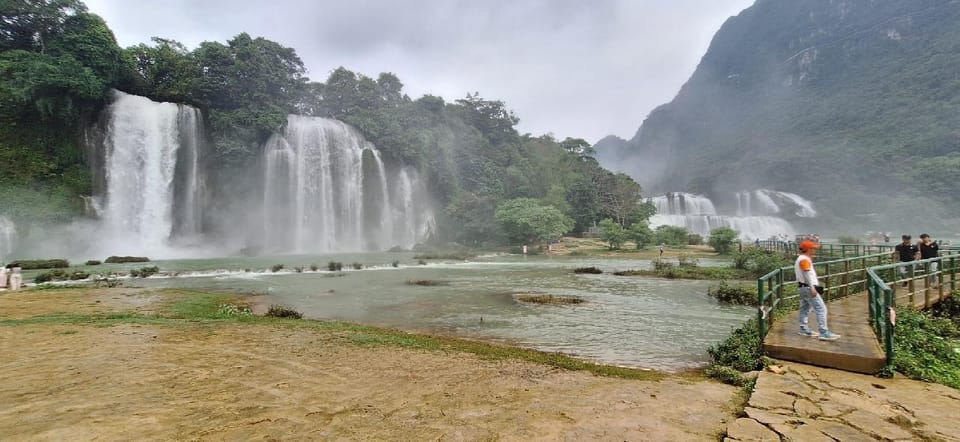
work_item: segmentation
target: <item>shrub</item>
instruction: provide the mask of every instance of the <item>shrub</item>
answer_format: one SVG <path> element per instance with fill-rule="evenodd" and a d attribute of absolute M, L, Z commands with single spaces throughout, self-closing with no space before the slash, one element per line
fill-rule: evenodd
<path fill-rule="evenodd" d="M 39 274 L 35 276 L 34 281 L 37 284 L 42 284 L 48 282 L 52 280 L 52 276 L 48 272 L 44 272 Z"/>
<path fill-rule="evenodd" d="M 131 263 L 150 262 L 150 259 L 147 257 L 123 256 L 110 256 L 103 262 L 112 264 L 115 263 Z"/>
<path fill-rule="evenodd" d="M 100 265 L 103 263 L 101 261 L 97 260 L 89 260 L 85 262 L 85 265 L 90 266 L 95 266 Z"/>
<path fill-rule="evenodd" d="M 770 272 L 779 268 L 788 266 L 792 263 L 788 259 L 774 252 L 755 248 L 746 248 L 741 251 L 733 252 L 733 267 L 737 269 L 745 270 L 749 271 L 752 276 L 758 278 Z"/>
<path fill-rule="evenodd" d="M 673 263 L 666 261 L 658 260 L 653 262 L 654 266 L 654 270 L 667 270 L 671 269 L 675 267 Z"/>
<path fill-rule="evenodd" d="M 342 262 L 330 261 L 327 266 L 328 270 L 332 272 L 337 271 L 338 272 L 342 270 L 343 266 Z"/>
<path fill-rule="evenodd" d="M 624 230 L 622 226 L 611 219 L 604 219 L 599 223 L 600 231 L 600 237 L 602 241 L 607 242 L 610 250 L 619 249 L 625 243 L 629 236 L 628 232 Z"/>
<path fill-rule="evenodd" d="M 708 348 L 708 353 L 716 365 L 727 366 L 742 372 L 757 370 L 764 367 L 761 349 L 762 340 L 759 334 L 757 319 L 753 318 L 744 323 L 741 327 L 733 331 L 727 339 L 717 345 Z"/>
<path fill-rule="evenodd" d="M 363 269 L 363 264 L 357 262 L 353 262 L 355 263 L 352 263 L 352 268 L 355 270 L 359 270 Z"/>
<path fill-rule="evenodd" d="M 309 268 L 310 268 L 310 270 L 315 272 L 318 271 L 319 267 L 317 264 L 311 264 Z"/>
<path fill-rule="evenodd" d="M 265 316 L 269 317 L 286 318 L 302 319 L 302 313 L 296 310 L 289 307 L 273 304 L 275 305 L 271 305 L 265 315 Z"/>
<path fill-rule="evenodd" d="M 596 267 L 579 267 L 581 268 L 576 268 L 572 271 L 576 274 L 602 274 L 603 272 L 602 270 Z"/>
<path fill-rule="evenodd" d="M 388 250 L 388 252 L 393 253 L 405 252 L 406 250 L 399 246 L 394 246 Z"/>
<path fill-rule="evenodd" d="M 159 268 L 156 266 L 151 266 L 149 267 L 143 267 L 139 269 L 135 269 L 130 271 L 130 276 L 135 277 L 146 278 L 159 272 Z"/>
<path fill-rule="evenodd" d="M 518 294 L 514 296 L 519 301 L 530 303 L 554 305 L 579 304 L 586 302 L 581 298 L 572 296 L 558 296 L 546 294 Z"/>
<path fill-rule="evenodd" d="M 392 267 L 396 268 L 399 267 L 399 261 L 396 260 L 391 263 Z"/>
<path fill-rule="evenodd" d="M 931 316 L 909 308 L 900 308 L 897 313 L 897 321 L 895 337 L 895 356 L 893 360 L 893 368 L 912 378 L 939 383 L 955 388 L 960 388 L 960 344 L 957 340 L 960 336 L 960 330 L 955 323 L 947 318 Z"/>
<path fill-rule="evenodd" d="M 749 380 L 739 371 L 731 367 L 722 365 L 711 365 L 706 368 L 703 374 L 727 384 L 737 386 L 746 386 Z"/>
<path fill-rule="evenodd" d="M 90 274 L 86 272 L 80 271 L 76 271 L 69 275 L 69 279 L 72 280 L 85 280 L 89 278 Z"/>
<path fill-rule="evenodd" d="M 18 260 L 10 263 L 5 267 L 10 268 L 19 267 L 24 270 L 49 269 L 65 268 L 69 267 L 69 262 L 64 259 L 49 259 L 45 260 Z"/>
<path fill-rule="evenodd" d="M 682 268 L 695 268 L 698 266 L 699 262 L 697 259 L 686 255 L 678 255 L 678 266 Z"/>
<path fill-rule="evenodd" d="M 665 244 L 676 247 L 682 247 L 687 245 L 687 242 L 689 233 L 687 229 L 682 227 L 666 225 L 662 225 L 657 227 L 654 233 L 654 243 Z"/>
<path fill-rule="evenodd" d="M 708 244 L 717 252 L 721 254 L 728 254 L 733 249 L 733 245 L 736 243 L 739 233 L 735 230 L 728 227 L 720 227 L 711 230 Z"/>
<path fill-rule="evenodd" d="M 422 266 L 427 264 L 427 262 L 423 260 L 418 260 L 417 264 Z"/>
<path fill-rule="evenodd" d="M 757 305 L 758 301 L 756 289 L 742 286 L 734 286 L 730 285 L 725 281 L 721 281 L 716 289 L 708 289 L 708 295 L 715 297 L 718 301 L 726 303 L 742 305 Z"/>
<path fill-rule="evenodd" d="M 956 291 L 951 296 L 947 297 L 930 309 L 930 313 L 936 317 L 951 319 L 960 329 L 960 290 Z"/>
<path fill-rule="evenodd" d="M 702 236 L 698 234 L 694 233 L 690 233 L 687 237 L 687 244 L 690 245 L 700 245 L 704 244 L 704 241 Z"/>
<path fill-rule="evenodd" d="M 304 267 L 300 266 L 296 266 L 298 267 L 294 267 L 294 272 L 297 273 L 302 273 L 304 269 Z"/>
<path fill-rule="evenodd" d="M 276 264 L 271 267 L 271 271 L 275 273 L 283 269 L 284 269 L 284 264 Z"/>

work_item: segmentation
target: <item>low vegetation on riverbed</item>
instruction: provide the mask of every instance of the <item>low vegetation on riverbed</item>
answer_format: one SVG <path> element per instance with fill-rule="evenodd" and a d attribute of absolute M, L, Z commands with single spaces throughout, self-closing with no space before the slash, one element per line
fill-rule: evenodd
<path fill-rule="evenodd" d="M 528 293 L 514 295 L 515 299 L 522 302 L 538 304 L 555 305 L 581 304 L 585 302 L 582 298 L 571 296 L 543 294 Z"/>
<path fill-rule="evenodd" d="M 776 253 L 750 247 L 732 253 L 732 264 L 727 267 L 700 266 L 696 258 L 683 255 L 678 256 L 675 262 L 670 260 L 658 259 L 654 262 L 654 268 L 622 271 L 613 272 L 618 276 L 638 276 L 659 277 L 671 279 L 724 280 L 754 280 L 778 268 L 790 265 L 790 260 Z"/>

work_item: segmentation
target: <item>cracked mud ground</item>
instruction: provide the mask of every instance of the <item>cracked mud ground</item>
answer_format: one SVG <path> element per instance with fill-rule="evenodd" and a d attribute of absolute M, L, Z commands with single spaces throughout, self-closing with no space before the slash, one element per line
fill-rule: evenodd
<path fill-rule="evenodd" d="M 898 375 L 892 380 L 799 364 L 785 363 L 773 370 L 760 373 L 755 389 L 744 411 L 746 415 L 731 423 L 727 430 L 726 441 L 842 441 L 907 440 L 960 441 L 960 391 L 945 386 L 910 380 Z"/>

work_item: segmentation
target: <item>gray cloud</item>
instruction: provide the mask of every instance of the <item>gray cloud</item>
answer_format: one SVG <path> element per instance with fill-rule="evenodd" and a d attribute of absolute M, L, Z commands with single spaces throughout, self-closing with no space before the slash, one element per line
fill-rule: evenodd
<path fill-rule="evenodd" d="M 341 1 L 278 0 L 271 2 L 243 0 L 169 0 L 165 1 L 86 0 L 91 11 L 104 17 L 124 47 L 147 41 L 153 36 L 177 39 L 191 48 L 206 40 L 223 41 L 243 31 L 295 48 L 315 80 L 325 80 L 330 71 L 341 65 L 373 77 L 384 71 L 395 72 L 406 85 L 405 91 L 414 98 L 428 92 L 452 100 L 477 90 L 486 98 L 503 100 L 521 118 L 520 130 L 536 134 L 553 133 L 558 137 L 575 136 L 594 141 L 610 133 L 629 138 L 653 107 L 670 100 L 693 71 L 711 38 L 726 18 L 749 6 L 753 0 L 511 0 L 363 0 Z"/>

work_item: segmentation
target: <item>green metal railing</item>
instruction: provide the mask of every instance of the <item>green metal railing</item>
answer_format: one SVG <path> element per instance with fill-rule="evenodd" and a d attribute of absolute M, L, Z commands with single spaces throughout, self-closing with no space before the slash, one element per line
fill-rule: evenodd
<path fill-rule="evenodd" d="M 888 366 L 892 363 L 894 358 L 895 310 L 898 302 L 907 301 L 909 305 L 925 308 L 933 304 L 932 295 L 936 293 L 936 300 L 941 300 L 948 285 L 947 295 L 956 291 L 958 286 L 957 274 L 960 269 L 960 254 L 955 250 L 947 250 L 941 257 L 905 263 L 895 263 L 870 267 L 867 271 L 869 278 L 868 287 L 870 322 L 886 353 Z M 923 297 L 922 306 L 918 304 L 918 295 Z M 897 270 L 902 267 L 907 271 L 902 273 Z"/>
<path fill-rule="evenodd" d="M 822 259 L 841 259 L 851 257 L 857 257 L 886 252 L 889 253 L 894 250 L 895 245 L 846 244 L 832 243 L 821 243 L 821 247 L 818 251 L 818 256 Z M 770 240 L 755 242 L 755 246 L 768 251 L 779 253 L 785 255 L 796 256 L 799 252 L 797 243 L 792 241 L 777 241 Z"/>
<path fill-rule="evenodd" d="M 825 289 L 824 301 L 829 301 L 862 292 L 867 289 L 868 279 L 868 267 L 879 265 L 889 259 L 890 253 L 883 252 L 832 260 L 814 262 L 821 284 Z M 758 324 L 761 340 L 765 337 L 773 321 L 773 313 L 783 301 L 797 298 L 796 289 L 796 279 L 793 265 L 774 270 L 758 279 Z"/>

